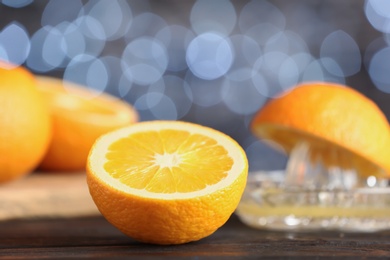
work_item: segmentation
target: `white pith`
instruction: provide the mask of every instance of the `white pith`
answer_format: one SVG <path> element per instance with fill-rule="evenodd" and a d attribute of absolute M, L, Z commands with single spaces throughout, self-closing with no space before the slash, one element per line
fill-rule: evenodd
<path fill-rule="evenodd" d="M 167 168 L 171 168 L 179 165 L 181 161 L 181 156 L 177 153 L 168 153 L 160 154 L 156 153 L 155 156 L 155 164 L 162 168 L 169 167 Z"/>

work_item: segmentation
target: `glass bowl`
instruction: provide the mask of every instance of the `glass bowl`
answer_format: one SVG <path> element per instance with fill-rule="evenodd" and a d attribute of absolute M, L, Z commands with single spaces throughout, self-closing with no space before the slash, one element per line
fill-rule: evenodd
<path fill-rule="evenodd" d="M 318 158 L 314 161 L 308 158 L 312 158 L 310 148 L 307 144 L 301 144 L 292 153 L 285 171 L 253 172 L 249 173 L 246 189 L 236 212 L 242 222 L 252 227 L 265 229 L 280 230 L 312 231 L 317 230 L 335 230 L 349 232 L 373 232 L 390 229 L 390 192 L 389 181 L 377 173 L 373 175 L 360 173 L 352 167 L 338 167 L 334 165 L 326 165 Z M 343 158 L 344 162 L 353 161 Z"/>

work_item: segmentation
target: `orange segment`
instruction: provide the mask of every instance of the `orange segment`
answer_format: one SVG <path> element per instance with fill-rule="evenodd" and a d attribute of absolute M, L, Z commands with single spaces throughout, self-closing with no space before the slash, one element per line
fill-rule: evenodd
<path fill-rule="evenodd" d="M 133 107 L 125 102 L 105 93 L 96 93 L 92 92 L 85 87 L 72 83 L 53 78 L 41 76 L 37 78 L 39 90 L 43 93 L 51 109 L 51 113 L 53 124 L 53 136 L 51 144 L 47 153 L 40 166 L 41 169 L 55 171 L 79 171 L 85 169 L 88 153 L 97 137 L 101 135 L 117 128 L 137 122 L 138 116 Z"/>
<path fill-rule="evenodd" d="M 177 244 L 198 240 L 209 235 L 225 223 L 237 206 L 245 187 L 248 168 L 246 156 L 243 150 L 233 139 L 218 131 L 192 123 L 168 121 L 153 121 L 140 123 L 111 132 L 98 139 L 91 150 L 88 160 L 87 177 L 90 192 L 98 208 L 107 220 L 126 234 L 140 241 L 161 244 Z"/>
<path fill-rule="evenodd" d="M 378 107 L 370 100 L 350 87 L 329 83 L 312 82 L 302 84 L 268 102 L 255 116 L 251 125 L 251 129 L 258 137 L 272 140 L 277 142 L 289 153 L 300 142 L 307 142 L 311 146 L 313 155 L 320 155 L 329 166 L 333 163 L 330 150 L 336 149 L 349 157 L 352 162 L 347 163 L 354 165 L 362 175 L 380 175 L 386 172 L 390 177 L 390 130 L 386 117 Z"/>
<path fill-rule="evenodd" d="M 216 141 L 206 136 L 197 134 L 191 134 L 187 131 L 162 130 L 159 132 L 155 131 L 151 131 L 140 134 L 136 133 L 118 140 L 111 145 L 106 156 L 110 160 L 104 165 L 104 169 L 112 176 L 119 179 L 128 186 L 140 189 L 145 189 L 151 192 L 173 193 L 176 192 L 189 192 L 202 189 L 209 185 L 213 185 L 226 177 L 226 173 L 232 166 L 233 162 L 224 148 L 216 143 Z M 128 180 L 127 175 L 134 176 L 138 176 Z M 140 164 L 145 171 L 139 172 Z M 150 147 L 145 147 L 146 143 L 151 143 Z M 160 187 L 159 183 L 164 183 L 164 187 Z M 131 151 L 125 148 L 131 146 Z M 160 165 L 160 168 L 155 166 Z"/>

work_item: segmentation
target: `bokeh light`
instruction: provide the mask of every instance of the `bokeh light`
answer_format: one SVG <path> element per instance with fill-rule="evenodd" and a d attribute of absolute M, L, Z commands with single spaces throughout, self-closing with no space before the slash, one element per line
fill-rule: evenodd
<path fill-rule="evenodd" d="M 108 40 L 115 40 L 122 37 L 126 34 L 128 30 L 131 25 L 132 19 L 132 12 L 129 6 L 126 1 L 122 0 L 112 0 L 110 1 L 90 1 L 84 6 L 86 16 L 95 20 L 99 22 L 103 31 L 103 39 Z"/>
<path fill-rule="evenodd" d="M 130 78 L 136 83 L 142 85 L 146 85 L 151 84 L 155 82 L 160 79 L 166 70 L 168 65 L 168 57 L 166 49 L 164 45 L 156 39 L 148 37 L 143 37 L 134 40 L 127 45 L 123 53 L 122 58 L 125 67 L 124 69 L 127 74 L 130 73 Z"/>
<path fill-rule="evenodd" d="M 194 38 L 189 45 L 186 54 L 186 58 L 189 69 L 198 77 L 203 79 L 210 80 L 218 78 L 224 75 L 229 69 L 232 63 L 234 58 L 234 54 L 230 43 L 228 39 L 221 36 L 215 33 L 208 32 L 200 35 Z"/>
<path fill-rule="evenodd" d="M 386 0 L 366 0 L 365 8 L 364 10 L 367 18 L 373 27 L 378 30 L 385 33 L 390 33 L 390 2 Z"/>
<path fill-rule="evenodd" d="M 41 26 L 50 26 L 54 27 L 61 23 L 67 22 L 69 23 L 77 19 L 79 15 L 84 13 L 84 8 L 83 4 L 81 0 L 69 0 L 65 1 L 49 1 L 46 5 L 42 13 L 41 20 Z"/>
<path fill-rule="evenodd" d="M 382 91 L 387 92 L 385 93 L 390 93 L 390 74 L 388 70 L 388 63 L 390 59 L 390 47 L 386 47 L 375 53 L 375 54 L 372 58 L 369 67 L 369 74 L 371 78 L 376 86 L 378 88 Z"/>
<path fill-rule="evenodd" d="M 333 1 L 308 0 L 286 1 L 267 0 L 219 1 L 195 0 L 191 1 L 117 0 L 108 1 L 58 0 L 33 1 L 29 0 L 0 0 L 0 59 L 25 66 L 34 73 L 58 77 L 87 86 L 95 96 L 102 92 L 108 92 L 134 105 L 140 115 L 141 120 L 186 120 L 210 126 L 229 134 L 241 144 L 247 153 L 251 170 L 283 168 L 286 157 L 252 135 L 249 126 L 254 114 L 270 99 L 302 82 L 313 81 L 327 81 L 347 84 L 358 89 L 378 103 L 389 118 L 390 104 L 387 100 L 390 93 L 390 74 L 388 70 L 390 59 L 390 0 L 355 0 Z"/>
<path fill-rule="evenodd" d="M 352 37 L 343 31 L 339 30 L 333 32 L 325 38 L 321 46 L 320 55 L 326 62 L 323 64 L 327 71 L 333 75 L 340 77 L 351 76 L 355 74 L 360 71 L 361 65 L 361 57 L 359 48 L 357 44 Z M 329 62 L 330 58 L 333 62 Z"/>
<path fill-rule="evenodd" d="M 8 25 L 1 31 L 0 36 L 0 44 L 3 54 L 0 53 L 0 58 L 4 60 L 8 61 L 16 65 L 20 65 L 24 63 L 29 53 L 30 49 L 30 43 L 28 34 L 25 29 L 24 26 L 16 22 L 12 22 L 12 23 Z"/>
<path fill-rule="evenodd" d="M 221 35 L 227 36 L 232 32 L 236 24 L 237 17 L 236 15 L 236 11 L 231 1 L 227 0 L 212 1 L 204 0 L 197 0 L 194 4 L 191 11 L 190 16 L 190 21 L 192 28 L 197 35 L 201 34 L 206 33 L 211 31 L 219 33 Z"/>
<path fill-rule="evenodd" d="M 88 87 L 94 90 L 96 95 L 104 91 L 108 84 L 108 79 L 109 77 L 107 69 L 103 61 L 98 58 L 85 54 L 74 57 L 66 68 L 63 75 L 64 80 L 80 84 Z"/>
<path fill-rule="evenodd" d="M 21 8 L 26 6 L 32 3 L 35 0 L 2 0 L 1 3 L 10 7 L 17 8 Z"/>

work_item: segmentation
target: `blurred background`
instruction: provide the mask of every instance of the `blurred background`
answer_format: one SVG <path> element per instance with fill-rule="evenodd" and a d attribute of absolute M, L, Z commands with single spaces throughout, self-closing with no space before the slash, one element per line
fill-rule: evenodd
<path fill-rule="evenodd" d="M 0 58 L 26 67 L 35 74 L 51 76 L 82 84 L 100 92 L 107 92 L 133 104 L 140 114 L 142 121 L 159 119 L 184 120 L 210 126 L 226 133 L 238 141 L 247 153 L 251 171 L 281 169 L 285 167 L 286 157 L 253 137 L 248 128 L 253 115 L 275 94 L 300 82 L 311 81 L 330 81 L 349 85 L 374 100 L 389 118 L 390 112 L 390 0 L 297 0 L 293 1 L 273 0 L 266 1 L 226 0 L 164 0 L 90 0 L 0 0 Z"/>

